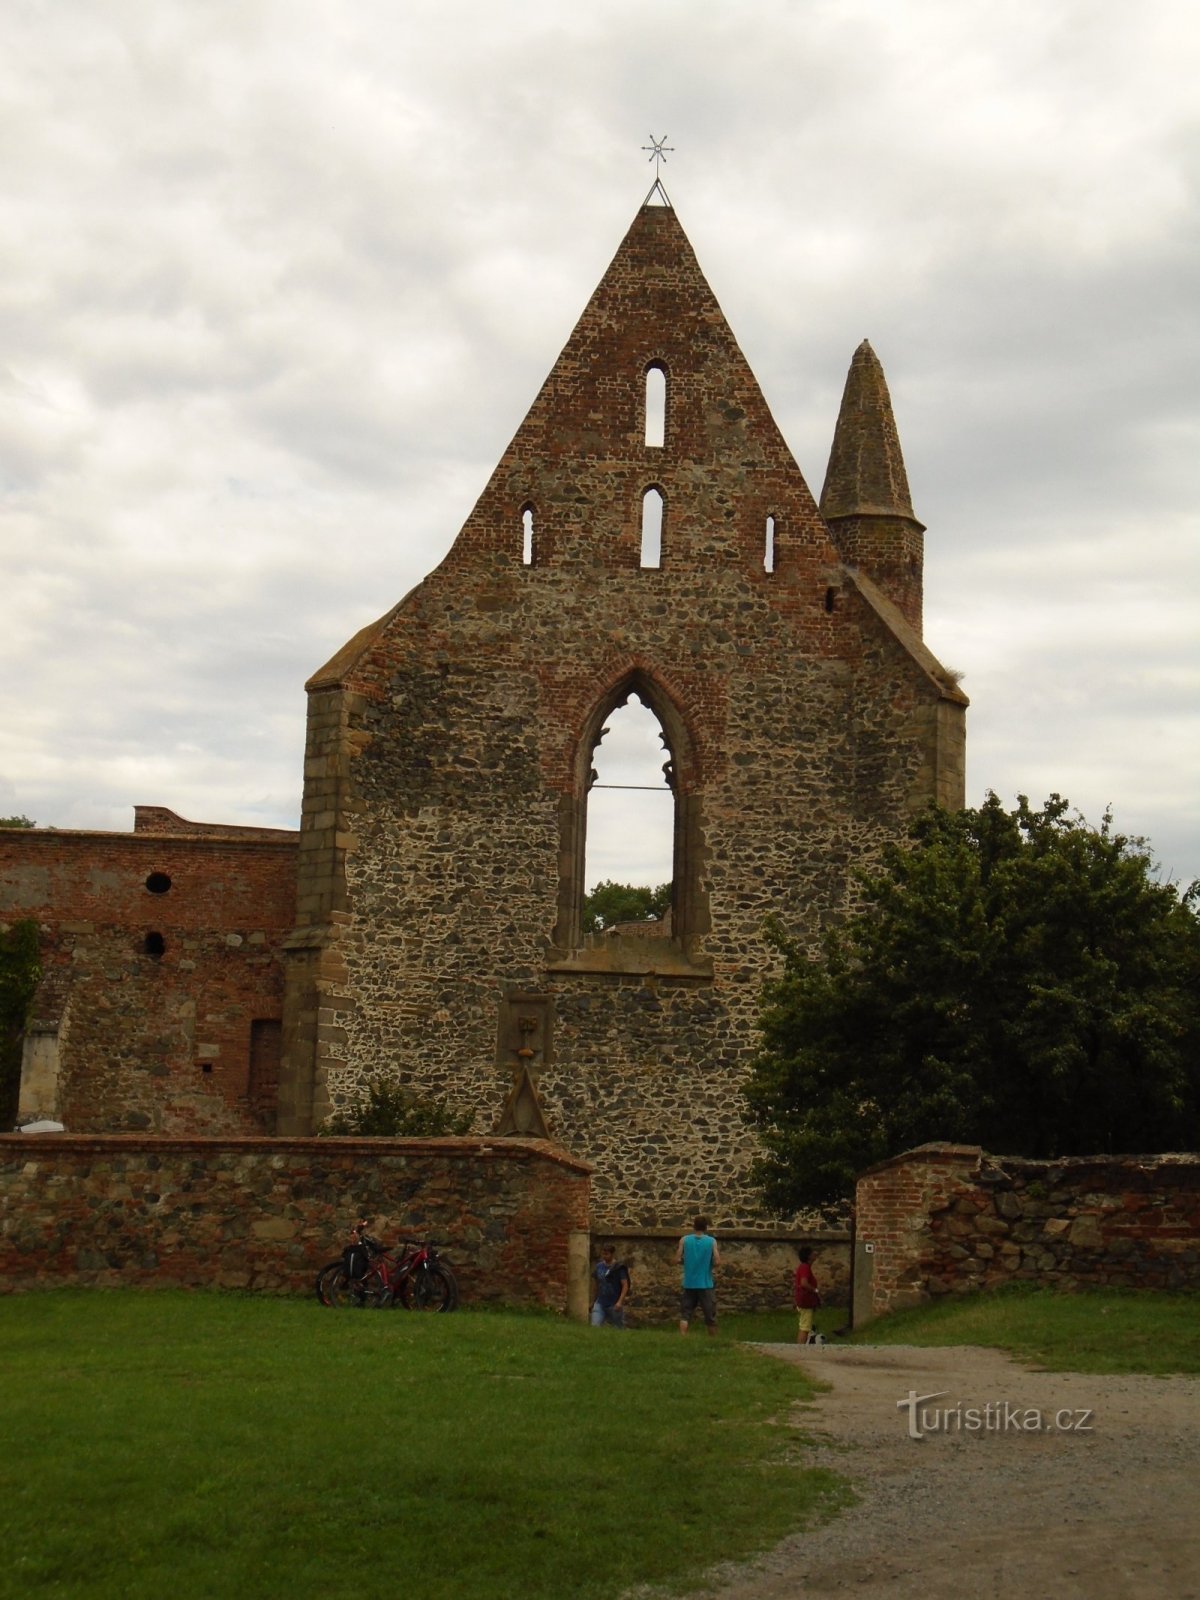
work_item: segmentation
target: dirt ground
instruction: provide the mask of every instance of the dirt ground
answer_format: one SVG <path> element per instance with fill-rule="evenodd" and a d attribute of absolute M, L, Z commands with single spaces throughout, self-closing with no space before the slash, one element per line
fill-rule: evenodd
<path fill-rule="evenodd" d="M 1200 1378 L 1104 1377 L 1030 1370 L 997 1351 L 963 1348 L 770 1346 L 757 1347 L 770 1356 L 801 1363 L 830 1389 L 798 1411 L 794 1424 L 817 1444 L 810 1460 L 851 1477 L 859 1497 L 858 1504 L 808 1535 L 792 1537 L 754 1564 L 721 1569 L 704 1600 L 770 1600 L 849 1591 L 864 1600 L 991 1600 L 1200 1600 Z M 953 1413 L 934 1430 L 910 1438 L 909 1392 L 940 1395 L 925 1406 Z M 1044 1421 L 1041 1432 L 1015 1426 L 1034 1409 Z M 969 1428 L 968 1406 L 982 1412 L 976 1431 Z"/>

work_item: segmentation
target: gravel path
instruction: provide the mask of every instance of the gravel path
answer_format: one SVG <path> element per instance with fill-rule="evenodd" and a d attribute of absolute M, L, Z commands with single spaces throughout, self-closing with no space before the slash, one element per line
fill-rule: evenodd
<path fill-rule="evenodd" d="M 796 1411 L 795 1425 L 815 1442 L 811 1460 L 850 1476 L 860 1497 L 856 1505 L 822 1528 L 787 1540 L 756 1563 L 717 1570 L 704 1600 L 771 1600 L 848 1591 L 866 1600 L 991 1600 L 1200 1600 L 1200 1378 L 1105 1377 L 1030 1370 L 998 1351 L 971 1348 L 859 1347 L 758 1346 L 769 1356 L 800 1362 L 830 1390 Z M 909 1393 L 942 1395 L 928 1407 L 964 1407 L 961 1426 L 909 1437 L 909 1409 L 896 1407 Z M 1034 1408 L 1052 1425 L 1040 1433 L 1014 1428 L 1004 1402 L 1022 1416 Z M 1054 1430 L 1057 1412 L 1086 1413 L 1084 1429 Z M 994 1407 L 977 1432 L 966 1428 L 966 1407 Z"/>

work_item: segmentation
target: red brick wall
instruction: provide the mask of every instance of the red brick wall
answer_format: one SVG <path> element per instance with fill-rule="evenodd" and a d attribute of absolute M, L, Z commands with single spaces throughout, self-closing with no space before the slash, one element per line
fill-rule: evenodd
<path fill-rule="evenodd" d="M 0 1138 L 0 1285 L 7 1290 L 64 1285 L 225 1287 L 277 1293 L 310 1292 L 317 1269 L 339 1255 L 349 1225 L 362 1213 L 387 1244 L 401 1237 L 433 1236 L 443 1246 L 466 1303 L 535 1304 L 563 1310 L 567 1302 L 569 1234 L 588 1227 L 589 1168 L 543 1142 L 518 1140 L 197 1140 L 116 1136 L 93 1137 L 8 1135 Z"/>
<path fill-rule="evenodd" d="M 136 805 L 134 809 L 134 832 L 199 837 L 220 837 L 226 839 L 295 842 L 297 835 L 295 830 L 219 823 L 202 823 L 183 818 L 167 807 Z"/>
<path fill-rule="evenodd" d="M 59 1035 L 59 1117 L 71 1131 L 146 1130 L 185 1134 L 252 1132 L 272 1126 L 273 1107 L 249 1101 L 252 1023 L 282 1018 L 281 942 L 294 921 L 296 839 L 256 839 L 0 830 L 0 922 L 31 918 L 39 924 L 44 980 L 35 1004 L 34 1026 Z M 155 873 L 171 880 L 165 893 L 152 893 L 146 883 Z M 160 935 L 164 952 L 156 957 L 145 950 L 148 934 Z"/>
<path fill-rule="evenodd" d="M 1067 1289 L 1088 1286 L 1200 1290 L 1200 1155 L 1101 1156 L 1044 1161 L 989 1156 L 974 1146 L 928 1145 L 903 1154 L 864 1173 L 857 1185 L 857 1236 L 860 1264 L 869 1245 L 870 1295 L 856 1301 L 856 1317 L 881 1314 L 945 1294 L 967 1292 L 1010 1282 L 1036 1282 Z"/>

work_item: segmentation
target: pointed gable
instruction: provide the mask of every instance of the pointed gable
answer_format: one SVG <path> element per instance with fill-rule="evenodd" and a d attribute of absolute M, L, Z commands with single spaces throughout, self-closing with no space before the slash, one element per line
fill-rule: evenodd
<path fill-rule="evenodd" d="M 663 566 L 702 555 L 761 564 L 765 518 L 775 517 L 780 548 L 804 549 L 827 565 L 837 558 L 814 502 L 672 208 L 646 205 L 639 211 L 462 533 L 456 555 L 521 551 L 513 533 L 527 511 L 533 521 L 537 564 L 603 561 L 617 569 L 639 565 L 642 497 L 650 487 L 661 492 L 665 508 Z M 665 377 L 666 417 L 662 445 L 645 443 L 646 372 L 657 368 Z"/>

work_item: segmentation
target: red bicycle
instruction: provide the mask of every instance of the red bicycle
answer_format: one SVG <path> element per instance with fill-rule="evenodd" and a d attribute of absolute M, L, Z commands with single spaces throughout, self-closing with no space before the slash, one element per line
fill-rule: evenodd
<path fill-rule="evenodd" d="M 407 1309 L 445 1313 L 457 1309 L 459 1299 L 457 1284 L 450 1268 L 440 1257 L 435 1242 L 404 1241 L 392 1252 L 365 1231 L 365 1219 L 354 1228 L 354 1238 L 339 1260 L 328 1264 L 317 1275 L 316 1292 L 321 1304 L 335 1308 L 379 1309 L 401 1305 Z"/>

